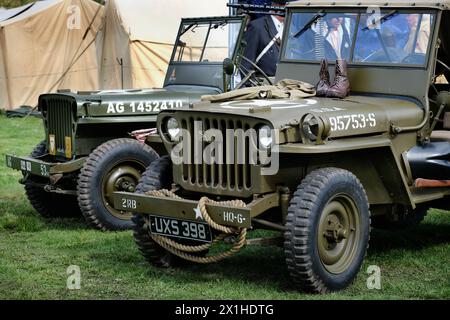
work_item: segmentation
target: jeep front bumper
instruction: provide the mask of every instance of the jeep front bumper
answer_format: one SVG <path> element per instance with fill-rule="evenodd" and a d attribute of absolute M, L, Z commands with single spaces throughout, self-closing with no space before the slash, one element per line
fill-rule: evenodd
<path fill-rule="evenodd" d="M 53 183 L 56 183 L 62 175 L 69 173 L 75 172 L 81 169 L 85 162 L 87 158 L 83 158 L 63 163 L 51 163 L 28 157 L 18 157 L 10 155 L 6 155 L 6 166 L 12 169 L 16 170 L 21 171 L 26 174 L 47 178 Z"/>
<path fill-rule="evenodd" d="M 198 214 L 198 201 L 183 199 L 165 198 L 147 195 L 127 193 L 123 192 L 116 192 L 114 195 L 114 208 L 121 211 L 160 216 L 183 220 L 196 221 L 202 220 L 201 215 Z M 269 209 L 279 206 L 279 193 L 274 193 L 268 195 L 262 196 L 248 204 L 245 208 L 232 207 L 219 205 L 207 205 L 208 212 L 213 220 L 217 223 L 221 225 L 240 228 L 250 228 L 252 224 L 252 218 L 255 218 Z"/>

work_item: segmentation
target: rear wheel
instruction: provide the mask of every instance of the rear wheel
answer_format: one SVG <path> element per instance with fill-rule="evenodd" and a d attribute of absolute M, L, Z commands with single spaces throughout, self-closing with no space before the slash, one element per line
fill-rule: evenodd
<path fill-rule="evenodd" d="M 170 267 L 175 263 L 176 258 L 162 248 L 152 239 L 148 224 L 148 219 L 146 216 L 139 214 L 135 214 L 133 217 L 134 226 L 133 227 L 135 241 L 141 253 L 150 264 L 160 267 Z M 144 194 L 150 191 L 165 189 L 169 189 L 173 180 L 172 177 L 171 162 L 169 156 L 163 156 L 152 163 L 142 176 L 135 193 Z"/>
<path fill-rule="evenodd" d="M 286 260 L 289 271 L 296 284 L 303 290 L 318 293 L 325 293 L 346 288 L 355 278 L 362 264 L 368 245 L 370 229 L 370 215 L 367 197 L 363 187 L 357 178 L 351 173 L 345 170 L 334 168 L 327 168 L 314 171 L 305 178 L 295 193 L 289 207 L 285 235 L 285 248 Z"/>
<path fill-rule="evenodd" d="M 124 212 L 117 210 L 113 207 L 113 193 L 119 191 L 130 192 L 134 192 L 143 172 L 152 162 L 158 158 L 158 154 L 149 146 L 132 139 L 117 139 L 106 142 L 92 152 L 81 171 L 78 181 L 78 202 L 84 216 L 89 224 L 100 230 L 107 231 L 117 231 L 131 229 L 133 224 L 131 220 L 131 213 Z"/>
<path fill-rule="evenodd" d="M 25 192 L 28 199 L 33 208 L 42 216 L 46 218 L 66 217 L 77 216 L 81 213 L 75 196 L 58 194 L 46 192 L 40 185 L 44 185 L 49 183 L 48 179 L 33 176 L 29 176 L 25 183 Z M 32 158 L 38 158 L 46 154 L 47 145 L 45 141 L 41 141 L 34 149 L 31 155 Z"/>

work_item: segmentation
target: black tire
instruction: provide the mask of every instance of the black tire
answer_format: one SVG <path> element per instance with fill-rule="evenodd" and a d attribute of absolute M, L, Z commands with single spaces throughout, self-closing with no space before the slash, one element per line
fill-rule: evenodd
<path fill-rule="evenodd" d="M 420 224 L 425 218 L 428 212 L 429 208 L 428 206 L 422 206 L 418 205 L 415 210 L 401 206 L 398 207 L 395 214 L 388 214 L 381 216 L 377 216 L 372 219 L 373 221 L 372 225 L 375 228 L 390 230 L 400 230 L 409 228 Z"/>
<path fill-rule="evenodd" d="M 54 218 L 67 217 L 80 216 L 81 213 L 75 196 L 58 194 L 47 192 L 42 188 L 34 184 L 47 184 L 49 183 L 48 179 L 35 176 L 29 176 L 24 186 L 26 195 L 30 203 L 39 215 L 46 218 Z M 47 150 L 47 146 L 46 141 L 41 141 L 34 149 L 31 154 L 31 158 L 37 158 L 46 154 Z"/>
<path fill-rule="evenodd" d="M 360 182 L 352 173 L 345 170 L 334 168 L 326 168 L 314 171 L 305 178 L 295 193 L 289 207 L 285 235 L 285 251 L 287 267 L 293 280 L 302 290 L 315 293 L 324 293 L 341 290 L 350 285 L 359 271 L 367 251 L 370 233 L 370 214 L 368 200 L 363 187 Z M 337 225 L 343 228 L 330 230 L 325 228 Z M 348 215 L 347 220 L 338 218 L 344 216 L 346 211 Z M 332 219 L 340 223 L 331 224 Z M 333 238 L 339 234 L 342 239 Z M 341 256 L 337 253 L 343 252 Z"/>
<path fill-rule="evenodd" d="M 146 167 L 147 167 L 160 156 L 149 146 L 132 139 L 123 138 L 109 141 L 101 145 L 91 153 L 81 171 L 78 180 L 78 202 L 82 212 L 87 222 L 95 228 L 104 231 L 117 231 L 128 230 L 132 228 L 131 214 L 119 211 L 113 208 L 112 201 L 112 193 L 116 191 L 123 191 L 134 192 L 137 184 Z"/>
<path fill-rule="evenodd" d="M 133 230 L 134 238 L 139 250 L 146 260 L 146 261 L 155 266 L 160 267 L 170 267 L 176 264 L 176 258 L 162 248 L 152 240 L 151 236 L 142 214 L 134 214 L 132 219 L 134 223 Z M 135 193 L 144 194 L 150 191 L 165 189 L 169 189 L 173 180 L 172 177 L 172 166 L 169 156 L 163 156 L 152 163 L 142 176 Z"/>

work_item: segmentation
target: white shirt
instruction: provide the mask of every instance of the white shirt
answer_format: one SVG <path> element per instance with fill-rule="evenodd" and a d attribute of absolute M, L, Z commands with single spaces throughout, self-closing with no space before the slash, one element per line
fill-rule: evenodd
<path fill-rule="evenodd" d="M 283 33 L 284 27 L 284 23 L 278 20 L 275 16 L 271 15 L 272 20 L 277 30 L 277 36 L 281 37 L 280 38 L 280 40 Z"/>
<path fill-rule="evenodd" d="M 351 19 L 345 19 L 343 24 L 339 25 L 338 29 L 329 31 L 327 26 L 324 20 L 320 20 L 314 25 L 310 28 L 317 33 L 322 33 L 322 34 L 334 49 L 338 59 L 342 58 L 341 54 L 342 42 L 344 34 L 343 26 L 345 26 L 349 35 L 351 36 Z M 349 43 L 345 43 L 345 48 L 349 47 Z M 322 27 L 322 31 L 320 28 L 320 23 Z"/>

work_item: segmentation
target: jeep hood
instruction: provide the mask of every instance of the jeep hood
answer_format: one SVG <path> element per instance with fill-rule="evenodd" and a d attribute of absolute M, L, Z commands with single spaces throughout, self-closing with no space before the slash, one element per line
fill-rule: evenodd
<path fill-rule="evenodd" d="M 49 99 L 54 98 L 75 100 L 78 107 L 78 116 L 89 117 L 125 116 L 130 115 L 135 116 L 154 115 L 164 110 L 168 110 L 186 107 L 191 103 L 200 101 L 202 95 L 209 94 L 218 94 L 217 89 L 200 87 L 185 86 L 179 88 L 161 89 L 129 90 L 103 91 L 89 92 L 68 93 L 46 94 L 41 96 L 40 99 Z"/>
<path fill-rule="evenodd" d="M 199 111 L 203 112 L 233 114 L 237 116 L 258 118 L 265 122 L 270 122 L 276 130 L 299 125 L 303 116 L 310 113 L 328 120 L 333 127 L 331 137 L 338 137 L 381 133 L 389 131 L 390 125 L 402 126 L 411 126 L 418 125 L 423 119 L 424 111 L 417 102 L 407 98 L 393 98 L 354 95 L 343 99 L 337 99 L 313 97 L 300 100 L 259 100 L 233 101 L 218 103 L 202 102 L 194 105 L 194 108 L 185 112 Z"/>

